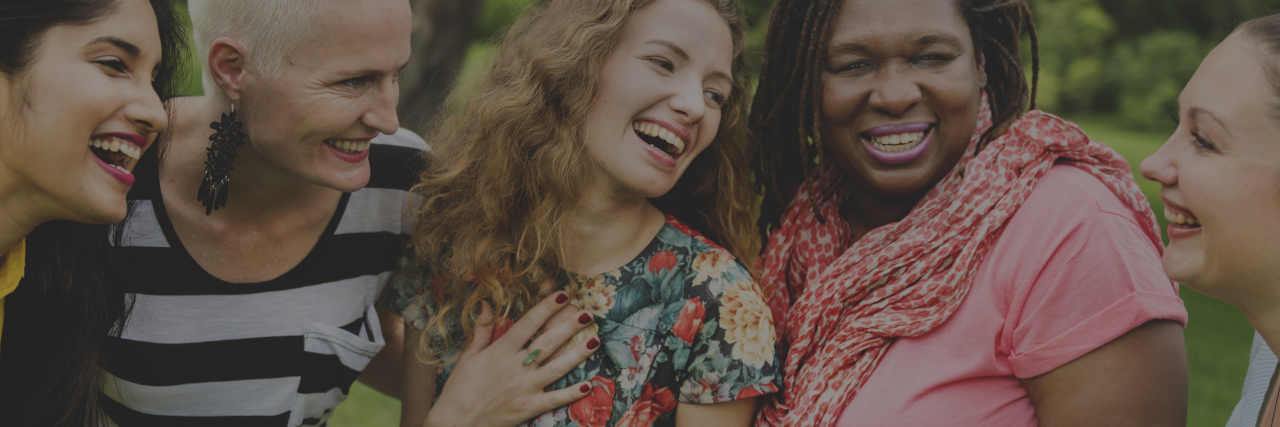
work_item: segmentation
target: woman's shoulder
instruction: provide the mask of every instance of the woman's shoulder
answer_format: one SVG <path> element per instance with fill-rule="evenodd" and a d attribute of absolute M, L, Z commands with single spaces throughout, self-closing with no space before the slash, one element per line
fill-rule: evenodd
<path fill-rule="evenodd" d="M 1054 224 L 1059 227 L 1081 223 L 1101 214 L 1109 214 L 1119 216 L 1138 226 L 1138 213 L 1123 203 L 1118 196 L 1105 185 L 1101 180 L 1082 169 L 1066 164 L 1055 164 L 1039 180 L 1027 199 L 1010 220 L 1011 223 L 1030 219 Z"/>
<path fill-rule="evenodd" d="M 675 268 L 685 269 L 694 279 L 692 285 L 705 285 L 709 280 L 754 282 L 749 272 L 730 252 L 708 239 L 700 233 L 672 216 L 668 215 L 666 225 L 657 237 L 664 244 L 683 249 L 683 260 L 678 257 L 669 260 Z"/>

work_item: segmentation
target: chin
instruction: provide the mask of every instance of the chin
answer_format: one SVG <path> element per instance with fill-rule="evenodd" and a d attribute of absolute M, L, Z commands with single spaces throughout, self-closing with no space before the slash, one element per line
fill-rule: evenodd
<path fill-rule="evenodd" d="M 314 183 L 320 186 L 348 193 L 354 192 L 364 188 L 368 184 L 370 176 L 368 169 L 366 167 L 361 174 L 345 175 L 322 180 Z"/>
<path fill-rule="evenodd" d="M 1186 285 L 1199 292 L 1212 295 L 1214 286 L 1210 283 L 1206 283 L 1203 279 L 1201 272 L 1203 263 L 1188 254 L 1182 253 L 1173 248 L 1167 248 L 1162 260 L 1162 264 L 1168 277 L 1175 282 Z"/>
<path fill-rule="evenodd" d="M 81 211 L 74 217 L 64 219 L 87 224 L 111 224 L 118 223 L 124 220 L 128 210 L 126 202 L 122 196 L 119 200 L 102 201 Z"/>

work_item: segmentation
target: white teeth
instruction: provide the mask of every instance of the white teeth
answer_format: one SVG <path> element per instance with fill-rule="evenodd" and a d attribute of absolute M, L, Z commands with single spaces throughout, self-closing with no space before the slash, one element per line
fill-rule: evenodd
<path fill-rule="evenodd" d="M 369 148 L 370 142 L 363 140 L 335 140 L 331 139 L 323 141 L 327 144 L 348 153 L 357 153 L 365 151 Z"/>
<path fill-rule="evenodd" d="M 128 142 L 123 142 L 114 138 L 109 138 L 105 139 L 91 139 L 88 146 L 105 151 L 122 153 L 135 160 L 139 159 L 142 153 L 142 149 Z"/>
<path fill-rule="evenodd" d="M 1194 226 L 1199 225 L 1199 221 L 1193 217 L 1189 217 L 1183 214 L 1175 213 L 1166 207 L 1163 212 L 1165 219 L 1171 223 L 1182 225 L 1187 225 Z"/>
<path fill-rule="evenodd" d="M 888 148 L 885 146 L 908 145 L 912 145 L 922 140 L 924 136 L 924 132 L 917 132 L 913 133 L 908 133 L 889 135 L 878 137 L 873 137 L 872 141 L 883 148 Z"/>
<path fill-rule="evenodd" d="M 132 173 L 128 170 L 120 166 L 116 165 L 110 165 L 113 167 L 126 174 L 130 174 Z"/>
<path fill-rule="evenodd" d="M 685 148 L 685 141 L 663 127 L 650 123 L 637 122 L 632 125 L 634 129 L 649 136 L 657 137 L 661 139 L 674 147 L 677 155 L 683 152 Z"/>

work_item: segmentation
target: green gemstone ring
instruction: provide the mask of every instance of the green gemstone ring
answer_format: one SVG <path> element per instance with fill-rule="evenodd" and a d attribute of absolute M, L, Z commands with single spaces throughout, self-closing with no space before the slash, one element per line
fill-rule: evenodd
<path fill-rule="evenodd" d="M 536 360 L 542 349 L 536 349 L 529 352 L 525 359 L 523 361 L 522 365 L 527 365 Z"/>

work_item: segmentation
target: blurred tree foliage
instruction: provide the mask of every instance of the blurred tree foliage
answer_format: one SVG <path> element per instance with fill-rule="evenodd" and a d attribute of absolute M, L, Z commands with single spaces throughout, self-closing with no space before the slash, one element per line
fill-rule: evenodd
<path fill-rule="evenodd" d="M 486 0 L 485 8 L 482 13 L 476 34 L 476 41 L 482 43 L 497 44 L 510 26 L 528 6 L 547 0 Z M 763 40 L 770 10 L 776 0 L 738 0 L 751 30 L 748 46 L 748 52 L 753 64 L 759 65 Z"/>
<path fill-rule="evenodd" d="M 1034 12 L 1042 59 L 1038 107 L 1048 111 L 1062 113 L 1102 113 L 1115 114 L 1131 127 L 1138 129 L 1164 128 L 1169 126 L 1169 115 L 1176 113 L 1176 98 L 1205 55 L 1240 23 L 1249 19 L 1280 11 L 1280 0 L 1030 0 Z"/>
<path fill-rule="evenodd" d="M 1038 107 L 1049 112 L 1073 114 L 1086 113 L 1114 114 L 1135 130 L 1169 127 L 1169 116 L 1176 112 L 1176 98 L 1205 55 L 1240 23 L 1249 19 L 1280 11 L 1280 0 L 1029 0 L 1034 13 L 1042 58 Z M 547 0 L 487 0 L 477 27 L 476 41 L 495 45 L 510 25 L 530 4 Z M 751 28 L 747 51 L 753 63 L 758 65 L 770 10 L 775 0 L 739 0 Z M 1029 49 L 1025 53 L 1030 73 Z"/>

